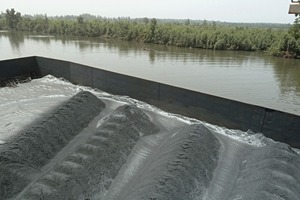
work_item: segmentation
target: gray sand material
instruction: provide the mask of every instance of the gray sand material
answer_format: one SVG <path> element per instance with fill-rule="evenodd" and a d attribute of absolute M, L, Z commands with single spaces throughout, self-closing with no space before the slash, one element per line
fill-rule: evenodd
<path fill-rule="evenodd" d="M 11 197 L 23 188 L 29 181 L 32 174 L 39 173 L 39 169 L 47 163 L 51 159 L 76 135 L 97 115 L 104 109 L 105 105 L 104 103 L 89 92 L 81 92 L 59 106 L 40 120 L 30 125 L 15 137 L 10 139 L 6 144 L 0 146 L 0 196 L 5 199 Z"/>
<path fill-rule="evenodd" d="M 258 134 L 241 132 L 203 123 L 196 120 L 163 112 L 147 104 L 125 97 L 106 94 L 76 85 L 48 76 L 39 80 L 35 80 L 12 89 L 0 88 L 0 199 L 72 199 L 109 200 L 114 199 L 181 200 L 237 200 L 300 199 L 300 152 L 295 151 L 285 144 L 275 142 Z M 87 89 L 97 95 L 98 98 L 89 93 L 84 92 L 74 97 L 70 104 L 66 103 L 48 114 L 42 107 L 53 107 L 66 100 L 82 89 Z M 32 123 L 24 130 L 22 125 Z M 25 123 L 15 123 L 29 118 Z M 32 121 L 39 118 L 42 120 Z"/>
<path fill-rule="evenodd" d="M 264 199 L 267 200 L 280 200 L 284 199 L 291 200 L 300 200 L 300 156 L 287 145 L 280 143 L 275 143 L 270 145 L 250 151 L 241 161 L 240 166 L 240 171 L 239 176 L 236 181 L 235 186 L 231 194 L 229 199 L 258 200 Z"/>
<path fill-rule="evenodd" d="M 216 137 L 207 129 L 202 125 L 192 125 L 184 128 L 173 134 L 170 134 L 155 146 L 150 155 L 149 155 L 143 168 L 136 172 L 136 176 L 120 191 L 116 192 L 115 188 L 110 189 L 104 199 L 132 200 L 167 199 L 177 200 L 182 199 L 192 199 L 199 198 L 204 195 L 209 185 L 213 175 L 214 170 L 217 166 L 219 150 L 220 145 Z M 122 181 L 117 179 L 116 179 L 116 181 Z"/>
<path fill-rule="evenodd" d="M 98 127 L 89 139 L 84 143 L 78 146 L 76 150 L 68 156 L 52 170 L 38 180 L 21 195 L 18 199 L 67 199 L 78 199 L 91 198 L 96 195 L 100 195 L 108 189 L 113 179 L 117 176 L 118 172 L 127 159 L 133 147 L 141 136 L 145 136 L 156 133 L 158 129 L 141 110 L 135 107 L 126 105 L 118 108 L 110 115 L 106 118 L 102 125 Z"/>

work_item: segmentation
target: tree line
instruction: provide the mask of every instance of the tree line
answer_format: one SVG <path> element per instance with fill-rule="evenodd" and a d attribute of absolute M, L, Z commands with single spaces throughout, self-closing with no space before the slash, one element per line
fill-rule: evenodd
<path fill-rule="evenodd" d="M 45 34 L 57 34 L 71 36 L 94 37 L 101 37 L 114 38 L 131 41 L 164 45 L 172 45 L 180 47 L 200 48 L 204 49 L 227 50 L 258 51 L 265 51 L 272 55 L 281 57 L 300 58 L 300 17 L 296 18 L 294 24 L 287 29 L 265 27 L 255 27 L 228 25 L 225 24 L 221 25 L 214 22 L 210 23 L 204 21 L 196 23 L 190 20 L 186 20 L 179 22 L 170 20 L 162 22 L 161 20 L 144 18 L 140 19 L 120 18 L 106 18 L 98 17 L 87 14 L 78 16 L 58 17 L 49 17 L 42 15 L 31 16 L 27 15 L 23 16 L 18 12 L 13 9 L 8 9 L 0 15 L 0 29 L 31 32 Z"/>

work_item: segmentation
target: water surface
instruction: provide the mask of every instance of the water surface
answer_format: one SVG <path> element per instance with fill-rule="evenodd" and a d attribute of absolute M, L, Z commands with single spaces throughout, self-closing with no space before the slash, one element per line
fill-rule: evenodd
<path fill-rule="evenodd" d="M 58 59 L 67 60 L 133 76 L 139 77 L 193 90 L 257 105 L 284 111 L 300 115 L 300 60 L 295 60 L 272 57 L 260 52 L 215 51 L 209 50 L 194 49 L 136 43 L 95 38 L 78 38 L 62 37 L 46 35 L 36 35 L 21 33 L 0 32 L 0 60 L 36 55 Z"/>

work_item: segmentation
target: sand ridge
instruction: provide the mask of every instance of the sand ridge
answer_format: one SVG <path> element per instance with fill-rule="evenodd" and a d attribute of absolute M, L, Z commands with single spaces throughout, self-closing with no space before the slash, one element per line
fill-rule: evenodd
<path fill-rule="evenodd" d="M 164 112 L 150 105 L 125 97 L 112 95 L 99 91 L 75 85 L 53 77 L 49 76 L 19 85 L 19 87 L 0 89 L 0 96 L 1 108 L 10 107 L 1 111 L 6 117 L 0 124 L 3 129 L 0 146 L 0 199 L 113 199 L 118 200 L 151 199 L 218 200 L 245 199 L 249 200 L 272 199 L 300 199 L 300 157 L 298 152 L 287 145 L 273 141 L 258 133 L 246 132 L 219 127 L 196 120 Z M 25 115 L 30 117 L 26 124 L 20 123 L 21 127 L 14 127 L 15 121 L 23 120 Z M 40 103 L 42 105 L 49 105 L 49 109 L 37 106 L 35 113 L 25 107 L 33 108 Z M 19 109 L 23 114 L 19 116 L 13 113 Z M 44 95 L 47 90 L 49 95 Z M 46 100 L 46 104 L 41 103 Z"/>

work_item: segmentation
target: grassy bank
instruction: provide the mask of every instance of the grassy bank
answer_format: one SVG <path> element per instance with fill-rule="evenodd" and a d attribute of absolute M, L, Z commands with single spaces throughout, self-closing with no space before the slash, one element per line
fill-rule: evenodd
<path fill-rule="evenodd" d="M 49 17 L 43 15 L 31 16 L 26 15 L 24 16 L 12 9 L 7 11 L 0 16 L 0 29 L 11 29 L 19 31 L 26 31 L 47 34 L 57 34 L 71 36 L 98 37 L 118 38 L 123 40 L 164 45 L 172 45 L 182 47 L 222 50 L 262 51 L 265 51 L 272 55 L 277 56 L 293 58 L 300 58 L 300 53 L 299 20 L 296 20 L 294 25 L 289 28 L 279 28 L 274 24 L 274 28 L 259 26 L 243 26 L 243 24 L 238 25 L 203 21 L 181 20 L 161 20 L 144 18 L 142 19 L 118 18 L 111 19 L 93 16 L 87 14 L 79 16 Z"/>

